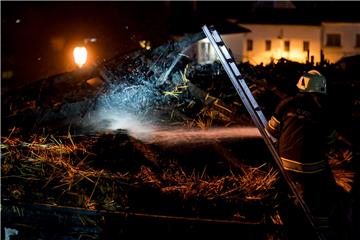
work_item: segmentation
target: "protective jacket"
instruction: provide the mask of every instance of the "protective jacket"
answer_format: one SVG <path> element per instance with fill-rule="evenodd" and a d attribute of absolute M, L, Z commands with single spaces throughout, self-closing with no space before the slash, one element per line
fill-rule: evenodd
<path fill-rule="evenodd" d="M 324 170 L 328 167 L 325 157 L 326 145 L 334 141 L 336 132 L 332 127 L 332 118 L 329 113 L 328 108 L 318 93 L 300 93 L 295 96 L 283 100 L 276 109 L 267 126 L 267 131 L 273 136 L 278 139 L 278 151 L 281 158 L 284 169 L 295 172 L 311 174 L 320 172 Z"/>

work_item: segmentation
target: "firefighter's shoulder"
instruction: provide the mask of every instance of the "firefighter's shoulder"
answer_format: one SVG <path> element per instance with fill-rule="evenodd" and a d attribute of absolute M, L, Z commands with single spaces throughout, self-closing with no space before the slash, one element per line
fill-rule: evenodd
<path fill-rule="evenodd" d="M 282 114 L 280 113 L 284 111 L 289 107 L 292 106 L 294 103 L 298 101 L 299 97 L 299 96 L 295 95 L 297 96 L 291 96 L 286 98 L 281 101 L 280 102 L 277 107 L 275 112 L 278 114 Z"/>

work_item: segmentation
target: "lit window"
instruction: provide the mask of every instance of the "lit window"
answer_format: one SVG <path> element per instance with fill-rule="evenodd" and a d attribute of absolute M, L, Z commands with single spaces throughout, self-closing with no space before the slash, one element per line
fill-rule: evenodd
<path fill-rule="evenodd" d="M 248 39 L 247 42 L 247 51 L 252 51 L 253 49 L 253 40 L 252 39 Z"/>
<path fill-rule="evenodd" d="M 341 45 L 341 35 L 339 34 L 327 34 L 327 37 L 326 46 L 335 47 L 340 47 Z"/>
<path fill-rule="evenodd" d="M 284 41 L 284 51 L 290 51 L 290 41 Z"/>
<path fill-rule="evenodd" d="M 208 42 L 201 42 L 200 45 L 201 57 L 202 55 L 202 61 L 204 61 L 205 62 L 210 60 L 210 43 Z"/>
<path fill-rule="evenodd" d="M 270 51 L 271 49 L 271 40 L 266 40 L 265 43 L 265 49 L 266 51 Z"/>
<path fill-rule="evenodd" d="M 210 51 L 209 52 L 210 48 L 210 44 L 207 42 L 201 42 L 201 50 L 204 55 L 208 56 Z"/>
<path fill-rule="evenodd" d="M 309 51 L 310 47 L 310 45 L 309 41 L 304 41 L 303 44 L 303 51 Z"/>
<path fill-rule="evenodd" d="M 360 47 L 360 34 L 356 34 L 356 42 L 355 47 Z"/>

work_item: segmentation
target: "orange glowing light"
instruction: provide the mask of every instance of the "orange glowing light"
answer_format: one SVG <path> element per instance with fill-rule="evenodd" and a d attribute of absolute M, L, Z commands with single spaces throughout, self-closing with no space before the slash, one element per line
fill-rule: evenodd
<path fill-rule="evenodd" d="M 75 47 L 73 51 L 74 60 L 75 62 L 79 67 L 80 68 L 86 63 L 87 59 L 87 51 L 85 47 Z"/>

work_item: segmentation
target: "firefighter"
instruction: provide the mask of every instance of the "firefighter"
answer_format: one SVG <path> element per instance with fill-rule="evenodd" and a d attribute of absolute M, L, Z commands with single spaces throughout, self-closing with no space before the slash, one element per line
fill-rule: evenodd
<path fill-rule="evenodd" d="M 298 191 L 312 211 L 317 220 L 320 227 L 327 228 L 329 225 L 329 217 L 333 209 L 334 203 L 338 189 L 333 175 L 329 165 L 326 159 L 327 146 L 336 140 L 336 133 L 332 123 L 333 118 L 330 114 L 329 107 L 326 102 L 327 89 L 325 77 L 316 70 L 312 70 L 302 75 L 297 84 L 299 91 L 295 96 L 289 97 L 281 101 L 267 125 L 266 129 L 273 137 L 277 138 L 277 146 L 279 155 L 281 159 L 283 168 L 289 177 L 295 184 Z"/>

